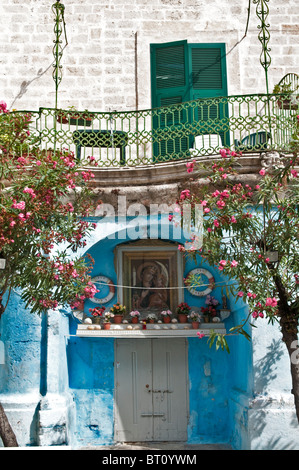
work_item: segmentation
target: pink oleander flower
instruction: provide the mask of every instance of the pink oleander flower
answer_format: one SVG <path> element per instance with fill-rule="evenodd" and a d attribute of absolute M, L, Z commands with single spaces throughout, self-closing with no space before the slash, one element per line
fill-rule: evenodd
<path fill-rule="evenodd" d="M 241 298 L 242 297 L 244 296 L 244 292 L 240 291 L 237 293 L 237 296 Z"/>
<path fill-rule="evenodd" d="M 201 339 L 205 336 L 204 333 L 197 332 L 196 334 L 199 339 Z"/>
<path fill-rule="evenodd" d="M 216 218 L 213 222 L 215 227 L 219 227 L 220 225 L 217 219 Z"/>
<path fill-rule="evenodd" d="M 227 157 L 227 150 L 225 149 L 220 149 L 220 151 L 219 152 L 222 157 L 225 158 Z"/>
<path fill-rule="evenodd" d="M 260 175 L 263 176 L 267 173 L 266 172 L 264 169 L 261 169 L 259 172 Z"/>
<path fill-rule="evenodd" d="M 229 191 L 227 190 L 225 190 L 221 192 L 220 195 L 222 198 L 229 198 Z"/>
<path fill-rule="evenodd" d="M 186 167 L 187 167 L 187 171 L 188 173 L 192 173 L 194 170 L 194 168 L 195 160 L 191 161 L 193 162 L 187 162 Z"/>
<path fill-rule="evenodd" d="M 21 158 L 20 156 L 17 160 L 21 165 L 22 163 L 22 165 L 26 163 L 26 159 L 25 158 L 21 156 Z"/>
<path fill-rule="evenodd" d="M 277 302 L 276 298 L 273 297 L 273 298 L 268 297 L 266 300 L 266 304 L 265 304 L 266 306 L 275 307 L 277 306 Z"/>
<path fill-rule="evenodd" d="M 7 106 L 7 105 L 4 101 L 0 101 L 0 111 L 4 113 L 8 113 Z"/>
<path fill-rule="evenodd" d="M 187 188 L 187 190 L 183 190 L 180 195 L 180 199 L 183 200 L 187 198 L 190 198 L 190 192 Z"/>
<path fill-rule="evenodd" d="M 27 193 L 31 195 L 33 199 L 34 198 L 36 197 L 36 194 L 35 194 L 33 189 L 28 187 L 25 187 L 23 191 L 23 193 Z"/>
<path fill-rule="evenodd" d="M 231 223 L 237 223 L 237 221 L 235 217 L 233 215 L 230 220 Z"/>
<path fill-rule="evenodd" d="M 20 201 L 18 204 L 15 199 L 14 201 L 13 199 L 13 203 L 11 207 L 15 209 L 24 210 L 25 208 L 25 203 L 24 201 Z"/>
<path fill-rule="evenodd" d="M 216 204 L 218 207 L 218 208 L 222 208 L 226 205 L 224 201 L 222 200 L 218 200 Z"/>
<path fill-rule="evenodd" d="M 238 262 L 234 260 L 231 262 L 231 267 L 236 267 L 238 264 Z"/>

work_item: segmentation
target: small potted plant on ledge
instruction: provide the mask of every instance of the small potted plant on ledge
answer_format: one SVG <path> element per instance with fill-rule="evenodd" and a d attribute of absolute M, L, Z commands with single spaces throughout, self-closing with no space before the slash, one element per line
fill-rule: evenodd
<path fill-rule="evenodd" d="M 134 324 L 138 323 L 139 315 L 140 317 L 140 312 L 136 310 L 132 311 L 131 311 L 129 315 L 131 316 L 131 319 L 132 323 L 136 323 Z"/>
<path fill-rule="evenodd" d="M 56 118 L 58 122 L 62 124 L 66 124 L 84 126 L 90 126 L 94 117 L 91 113 L 86 110 L 82 111 L 77 111 L 75 107 L 71 106 L 66 110 L 59 109 L 56 113 Z"/>
<path fill-rule="evenodd" d="M 105 310 L 105 307 L 95 307 L 97 308 L 93 308 L 89 309 L 89 311 L 93 317 L 93 323 L 98 324 L 100 324 L 101 319 Z"/>
<path fill-rule="evenodd" d="M 187 323 L 188 316 L 190 312 L 191 308 L 190 307 L 187 303 L 183 302 L 178 305 L 176 312 L 178 316 L 178 319 L 180 323 Z"/>
<path fill-rule="evenodd" d="M 171 319 L 172 312 L 169 310 L 163 310 L 161 313 L 162 318 L 164 323 L 170 323 Z"/>
<path fill-rule="evenodd" d="M 198 329 L 200 322 L 200 316 L 197 312 L 193 311 L 191 311 L 190 315 L 188 317 L 191 321 L 193 330 L 194 329 Z"/>
<path fill-rule="evenodd" d="M 151 313 L 147 315 L 146 320 L 147 323 L 154 323 L 156 319 L 156 315 Z"/>
<path fill-rule="evenodd" d="M 104 321 L 103 326 L 105 330 L 110 329 L 111 323 L 111 318 L 115 317 L 114 316 L 114 314 L 110 311 L 111 312 L 106 312 L 104 317 Z"/>
<path fill-rule="evenodd" d="M 298 85 L 297 88 L 294 84 L 290 83 L 283 83 L 281 84 L 276 84 L 273 89 L 273 94 L 278 94 L 285 95 L 277 99 L 278 108 L 282 109 L 290 109 L 294 110 L 298 109 L 299 103 Z"/>
<path fill-rule="evenodd" d="M 114 323 L 120 324 L 122 322 L 123 318 L 124 315 L 126 311 L 126 307 L 118 302 L 117 303 L 112 306 L 114 307 L 111 307 L 110 311 L 114 316 Z"/>
<path fill-rule="evenodd" d="M 217 316 L 217 312 L 216 307 L 219 303 L 219 301 L 214 297 L 210 295 L 207 295 L 205 303 L 208 306 L 206 307 L 202 307 L 201 310 L 203 314 L 204 318 L 204 321 L 207 323 L 212 319 Z"/>

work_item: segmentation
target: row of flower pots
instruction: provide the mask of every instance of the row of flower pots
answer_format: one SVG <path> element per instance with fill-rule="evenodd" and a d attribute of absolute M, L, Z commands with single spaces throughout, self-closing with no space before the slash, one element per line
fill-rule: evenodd
<path fill-rule="evenodd" d="M 162 310 L 158 316 L 152 313 L 141 319 L 141 315 L 139 311 L 135 310 L 130 312 L 129 315 L 132 324 L 140 323 L 144 325 L 148 323 L 178 323 L 187 323 L 191 322 L 193 328 L 198 328 L 202 320 L 205 322 L 215 321 L 219 321 L 217 315 L 216 306 L 218 302 L 214 297 L 208 296 L 206 301 L 207 307 L 202 307 L 201 309 L 202 315 L 196 312 L 191 310 L 191 307 L 187 303 L 183 302 L 179 304 L 176 310 L 176 314 L 177 318 L 173 317 L 172 311 L 168 310 Z M 119 324 L 123 322 L 128 323 L 128 321 L 123 319 L 126 313 L 126 307 L 118 302 L 106 312 L 104 307 L 97 307 L 89 310 L 93 318 L 93 323 L 98 324 L 103 323 L 103 329 L 109 329 L 112 321 L 116 324 Z"/>

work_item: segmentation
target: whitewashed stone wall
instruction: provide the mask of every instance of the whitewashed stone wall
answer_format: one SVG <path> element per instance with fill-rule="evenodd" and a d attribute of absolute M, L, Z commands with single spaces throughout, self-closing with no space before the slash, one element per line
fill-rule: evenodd
<path fill-rule="evenodd" d="M 264 72 L 259 61 L 262 46 L 258 40 L 258 19 L 255 12 L 256 5 L 251 5 L 248 35 L 235 47 L 244 35 L 247 17 L 248 0 L 150 0 L 64 0 L 68 45 L 63 54 L 63 80 L 60 86 L 58 107 L 74 106 L 84 109 L 104 111 L 115 110 L 136 110 L 135 69 L 135 40 L 137 39 L 138 97 L 139 110 L 151 107 L 150 86 L 150 44 L 186 39 L 190 42 L 226 42 L 229 53 L 227 57 L 228 81 L 228 94 L 243 94 L 265 92 Z M 4 0 L 0 6 L 1 23 L 0 38 L 0 98 L 16 109 L 35 109 L 54 106 L 54 83 L 52 79 L 54 17 L 51 6 L 55 1 L 43 0 Z M 297 0 L 269 0 L 270 13 L 268 18 L 271 36 L 270 42 L 272 62 L 269 72 L 270 90 L 287 72 L 298 72 L 299 39 L 299 13 Z"/>

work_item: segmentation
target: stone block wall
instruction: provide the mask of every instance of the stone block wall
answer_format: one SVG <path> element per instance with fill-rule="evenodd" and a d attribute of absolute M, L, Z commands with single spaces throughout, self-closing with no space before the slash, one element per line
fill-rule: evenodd
<path fill-rule="evenodd" d="M 264 72 L 259 61 L 261 45 L 258 39 L 258 19 L 255 12 L 256 5 L 251 4 L 247 36 L 243 38 L 247 21 L 248 1 L 215 0 L 211 3 L 204 0 L 152 0 L 133 0 L 129 2 L 122 0 L 72 0 L 64 2 L 68 44 L 62 57 L 63 79 L 59 89 L 58 107 L 75 106 L 79 108 L 102 111 L 145 109 L 151 107 L 150 84 L 150 44 L 187 39 L 189 43 L 206 42 L 225 42 L 227 46 L 228 91 L 229 95 L 265 92 Z M 6 100 L 9 106 L 18 109 L 37 109 L 41 107 L 53 107 L 55 102 L 55 89 L 52 77 L 54 26 L 54 15 L 51 9 L 52 2 L 45 0 L 8 0 L 0 5 L 2 24 L 0 35 L 0 99 Z M 269 3 L 270 42 L 272 62 L 269 71 L 270 90 L 287 72 L 297 72 L 299 16 L 296 0 L 290 0 L 286 3 L 282 0 Z"/>

